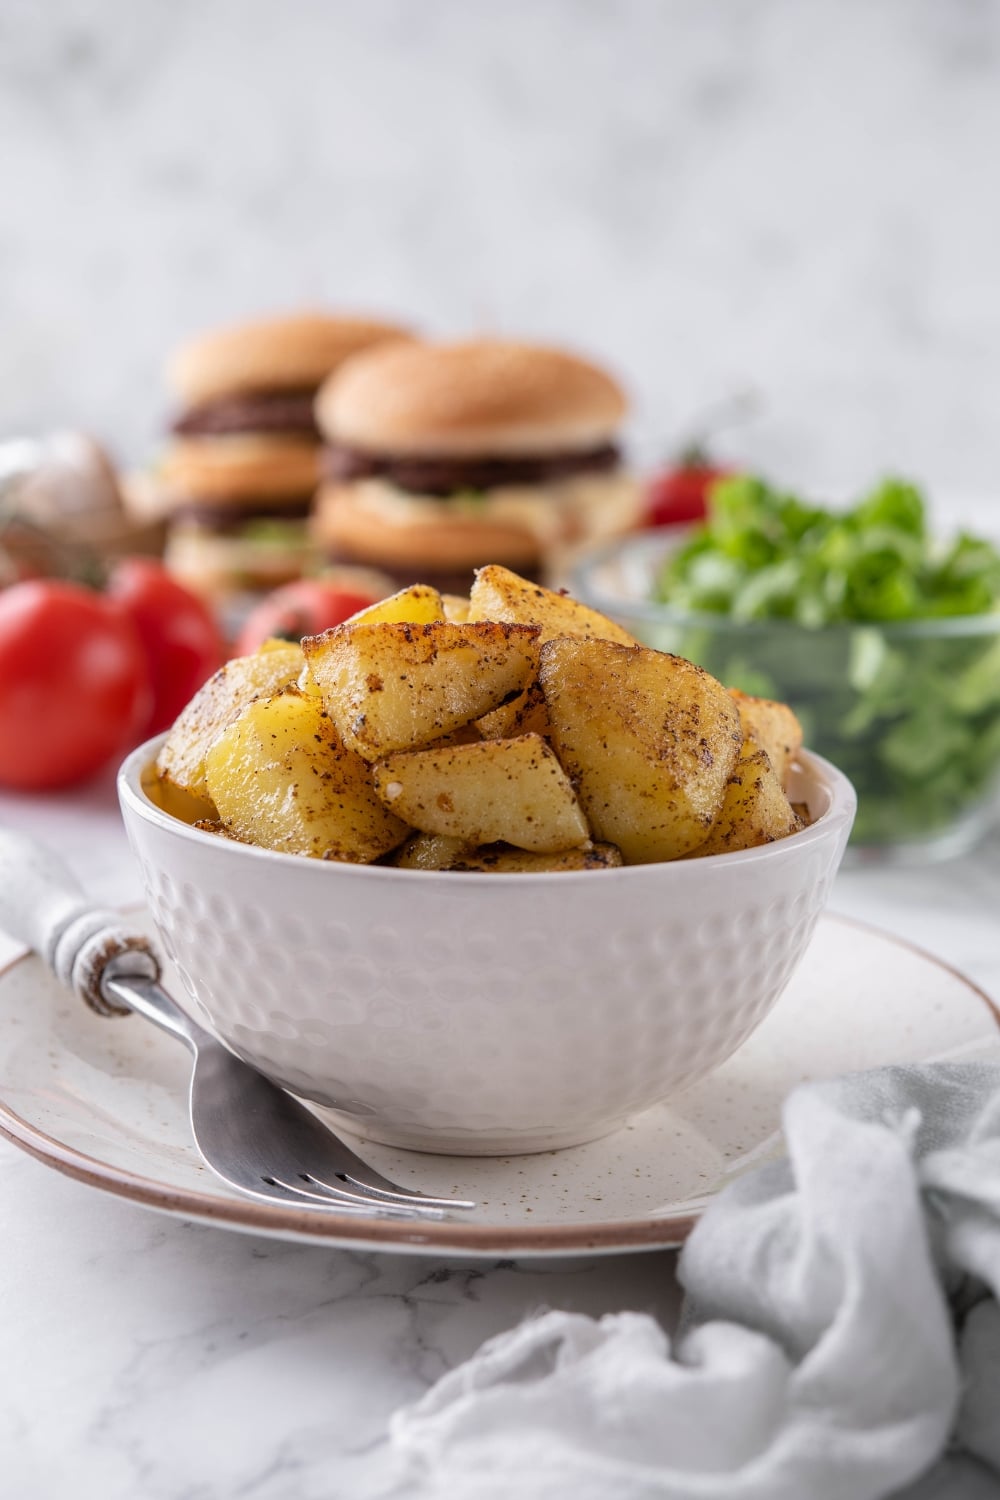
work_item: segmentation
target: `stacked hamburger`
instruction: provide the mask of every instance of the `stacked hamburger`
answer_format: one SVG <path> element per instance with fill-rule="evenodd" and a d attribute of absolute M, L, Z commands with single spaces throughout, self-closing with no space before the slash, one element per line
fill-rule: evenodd
<path fill-rule="evenodd" d="M 314 408 L 325 445 L 311 532 L 327 561 L 379 567 L 401 584 L 425 580 L 447 591 L 467 592 L 475 567 L 494 562 L 536 578 L 556 568 L 579 546 L 630 528 L 642 511 L 639 487 L 623 470 L 617 438 L 627 410 L 623 394 L 613 379 L 599 368 L 563 351 L 507 341 L 482 339 L 454 344 L 393 343 L 354 356 L 322 385 Z"/>
<path fill-rule="evenodd" d="M 168 379 L 180 408 L 155 481 L 155 505 L 168 521 L 166 563 L 188 585 L 213 598 L 267 589 L 303 575 L 317 560 L 307 524 L 319 473 L 320 440 L 312 409 L 318 387 L 343 362 L 363 350 L 407 336 L 400 328 L 379 322 L 309 314 L 220 329 L 196 338 L 179 349 L 169 365 Z"/>

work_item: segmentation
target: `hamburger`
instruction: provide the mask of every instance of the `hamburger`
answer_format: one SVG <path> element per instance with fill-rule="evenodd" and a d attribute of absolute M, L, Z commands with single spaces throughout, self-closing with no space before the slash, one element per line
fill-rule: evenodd
<path fill-rule="evenodd" d="M 314 410 L 325 444 L 313 519 L 313 536 L 330 561 L 359 563 L 383 569 L 400 585 L 423 580 L 451 592 L 467 592 L 475 567 L 495 562 L 537 579 L 559 568 L 573 549 L 630 527 L 642 513 L 639 487 L 623 468 L 617 439 L 627 408 L 619 385 L 605 371 L 565 351 L 496 339 L 481 339 L 462 343 L 387 345 L 350 358 L 320 389 Z"/>
<path fill-rule="evenodd" d="M 380 322 L 315 314 L 302 314 L 210 331 L 181 346 L 168 364 L 168 382 L 178 402 L 169 443 L 154 480 L 155 505 L 168 519 L 166 565 L 187 584 L 212 597 L 267 589 L 300 576 L 315 556 L 308 529 L 308 517 L 319 473 L 320 438 L 312 411 L 317 390 L 329 373 L 360 351 L 408 336 L 400 327 Z"/>

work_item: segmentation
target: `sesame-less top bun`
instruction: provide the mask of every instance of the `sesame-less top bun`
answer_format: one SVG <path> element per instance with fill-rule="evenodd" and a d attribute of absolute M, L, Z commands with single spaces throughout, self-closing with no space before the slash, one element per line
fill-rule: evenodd
<path fill-rule="evenodd" d="M 205 333 L 182 345 L 168 363 L 167 376 L 170 387 L 183 402 L 193 405 L 229 394 L 258 391 L 305 390 L 317 387 L 343 360 L 381 342 L 410 338 L 408 331 L 395 325 L 375 321 L 310 313 L 230 326 Z"/>
<path fill-rule="evenodd" d="M 316 414 L 321 431 L 334 443 L 374 453 L 451 455 L 466 454 L 530 454 L 591 449 L 612 440 L 626 412 L 623 392 L 608 374 L 567 352 L 519 343 L 485 339 L 454 344 L 398 344 L 355 356 L 323 384 L 317 397 Z"/>

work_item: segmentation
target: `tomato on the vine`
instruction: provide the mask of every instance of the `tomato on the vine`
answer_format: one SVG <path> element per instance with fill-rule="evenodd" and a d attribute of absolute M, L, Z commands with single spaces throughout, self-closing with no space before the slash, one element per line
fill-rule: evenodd
<path fill-rule="evenodd" d="M 327 581 L 322 578 L 304 579 L 282 586 L 264 598 L 248 615 L 236 642 L 236 655 L 249 655 L 256 651 L 263 641 L 272 637 L 298 641 L 305 635 L 317 634 L 338 624 L 375 602 L 391 589 L 391 581 L 383 593 L 363 585 L 340 582 L 335 576 Z"/>
<path fill-rule="evenodd" d="M 145 734 L 153 735 L 170 726 L 188 701 L 226 658 L 220 626 L 208 605 L 172 577 L 161 564 L 150 558 L 129 556 L 114 567 L 108 582 L 107 595 L 133 622 L 146 654 L 153 702 Z"/>
<path fill-rule="evenodd" d="M 41 791 L 65 787 L 96 773 L 113 756 L 134 742 L 148 720 L 151 698 L 146 657 L 136 626 L 112 600 L 85 588 L 56 580 L 35 580 L 15 584 L 0 592 L 0 785 L 21 790 Z"/>

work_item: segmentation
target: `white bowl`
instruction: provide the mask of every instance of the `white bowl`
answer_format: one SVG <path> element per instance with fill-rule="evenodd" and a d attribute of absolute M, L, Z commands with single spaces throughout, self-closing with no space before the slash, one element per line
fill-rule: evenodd
<path fill-rule="evenodd" d="M 192 828 L 159 810 L 142 787 L 160 740 L 137 748 L 120 769 L 118 795 L 158 930 L 195 1008 L 234 1051 L 291 1091 L 333 1109 L 338 1126 L 388 1144 L 451 1154 L 512 1154 L 568 1146 L 599 1136 L 717 1068 L 766 1016 L 796 967 L 827 896 L 851 827 L 856 799 L 848 779 L 821 758 L 803 752 L 790 793 L 807 804 L 814 820 L 804 831 L 758 849 L 679 862 L 586 872 L 512 875 L 415 871 L 314 860 L 252 847 Z"/>

